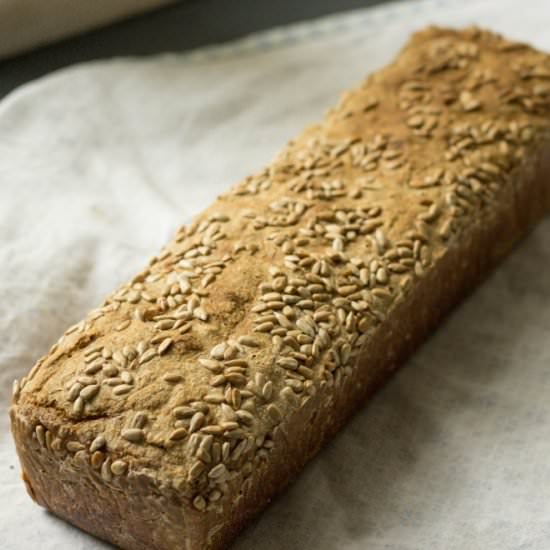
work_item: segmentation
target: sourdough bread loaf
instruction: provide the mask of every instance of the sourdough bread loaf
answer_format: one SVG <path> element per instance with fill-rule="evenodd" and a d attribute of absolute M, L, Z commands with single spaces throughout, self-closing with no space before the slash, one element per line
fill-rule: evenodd
<path fill-rule="evenodd" d="M 128 550 L 220 549 L 281 490 L 344 422 L 430 332 L 445 313 L 478 282 L 547 211 L 550 204 L 550 56 L 475 27 L 461 31 L 431 28 L 415 35 L 394 62 L 345 95 L 322 121 L 291 142 L 268 167 L 238 183 L 179 233 L 146 267 L 64 335 L 13 389 L 12 428 L 28 492 L 40 504 L 79 527 Z"/>

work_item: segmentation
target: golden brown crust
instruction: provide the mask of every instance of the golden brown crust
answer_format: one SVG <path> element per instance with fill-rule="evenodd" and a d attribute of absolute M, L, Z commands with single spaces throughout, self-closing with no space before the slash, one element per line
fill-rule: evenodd
<path fill-rule="evenodd" d="M 550 57 L 475 28 L 459 32 L 432 28 L 415 35 L 396 61 L 344 96 L 339 106 L 287 147 L 272 164 L 223 195 L 128 284 L 121 287 L 83 321 L 71 329 L 13 390 L 12 427 L 30 495 L 39 503 L 82 528 L 126 549 L 184 547 L 188 550 L 223 547 L 292 478 L 359 405 L 425 337 L 440 319 L 546 211 L 550 203 L 546 179 L 550 154 Z"/>

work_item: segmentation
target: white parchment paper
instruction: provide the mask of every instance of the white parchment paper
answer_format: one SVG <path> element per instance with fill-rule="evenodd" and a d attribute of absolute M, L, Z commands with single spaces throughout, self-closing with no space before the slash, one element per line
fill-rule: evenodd
<path fill-rule="evenodd" d="M 390 60 L 413 30 L 432 22 L 456 26 L 478 23 L 550 50 L 550 4 L 547 0 L 423 1 L 390 5 L 261 34 L 235 44 L 191 54 L 104 62 L 75 67 L 23 87 L 0 104 L 0 471 L 0 549 L 5 550 L 99 549 L 103 544 L 60 521 L 32 503 L 21 482 L 6 415 L 12 379 L 23 375 L 68 325 L 77 321 L 115 286 L 133 274 L 188 219 L 232 183 L 266 163 L 285 142 L 337 100 L 339 91 L 357 83 L 365 74 Z M 412 550 L 542 550 L 550 548 L 550 223 L 541 224 L 476 293 L 458 308 L 413 358 L 305 471 L 297 482 L 238 539 L 235 549 Z"/>

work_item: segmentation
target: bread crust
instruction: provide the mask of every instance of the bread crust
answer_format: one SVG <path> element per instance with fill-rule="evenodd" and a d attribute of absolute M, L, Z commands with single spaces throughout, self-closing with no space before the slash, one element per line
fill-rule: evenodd
<path fill-rule="evenodd" d="M 476 28 L 459 31 L 431 28 L 415 35 L 393 64 L 369 77 L 358 89 L 348 93 L 320 124 L 307 130 L 260 173 L 245 179 L 180 232 L 149 266 L 65 335 L 14 389 L 12 429 L 28 493 L 36 502 L 77 526 L 124 549 L 221 549 L 301 471 L 306 463 L 429 334 L 443 318 L 548 211 L 550 162 L 549 56 Z"/>

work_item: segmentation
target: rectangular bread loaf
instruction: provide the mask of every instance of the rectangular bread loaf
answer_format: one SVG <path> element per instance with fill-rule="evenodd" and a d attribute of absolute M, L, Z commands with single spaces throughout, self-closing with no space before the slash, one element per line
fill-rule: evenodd
<path fill-rule="evenodd" d="M 550 205 L 550 56 L 476 28 L 459 31 L 430 28 L 415 35 L 394 62 L 345 95 L 323 120 L 290 143 L 269 166 L 236 185 L 177 235 L 148 266 L 65 334 L 13 389 L 12 428 L 28 493 L 40 504 L 79 527 L 126 550 L 222 549 L 292 479 L 323 444 L 429 333 L 447 311 L 477 283 L 545 213 Z"/>

